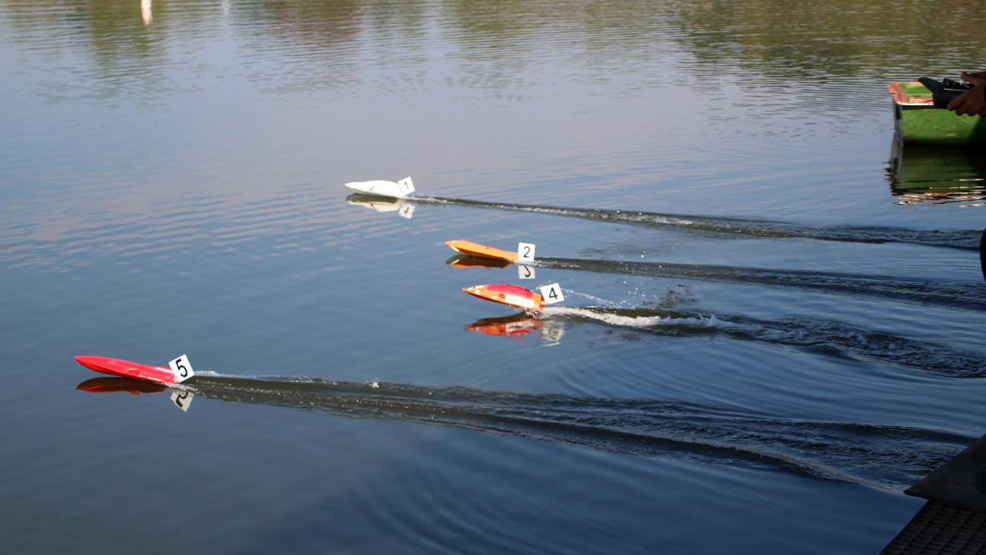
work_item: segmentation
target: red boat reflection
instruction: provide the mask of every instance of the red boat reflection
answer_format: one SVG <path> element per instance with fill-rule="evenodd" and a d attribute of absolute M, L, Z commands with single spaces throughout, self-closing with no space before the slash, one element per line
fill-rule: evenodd
<path fill-rule="evenodd" d="M 125 392 L 133 395 L 137 395 L 162 392 L 167 388 L 163 384 L 130 378 L 116 377 L 106 377 L 104 378 L 95 378 L 89 379 L 79 384 L 76 389 L 90 393 L 108 393 Z"/>

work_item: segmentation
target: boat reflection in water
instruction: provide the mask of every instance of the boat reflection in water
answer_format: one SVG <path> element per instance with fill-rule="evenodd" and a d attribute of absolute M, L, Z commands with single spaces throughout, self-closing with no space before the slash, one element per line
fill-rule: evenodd
<path fill-rule="evenodd" d="M 503 336 L 516 337 L 537 336 L 545 342 L 547 347 L 559 344 L 565 330 L 562 321 L 529 314 L 525 312 L 520 312 L 509 316 L 480 319 L 473 323 L 465 326 L 466 330 L 490 336 Z"/>
<path fill-rule="evenodd" d="M 408 219 L 412 218 L 414 210 L 414 204 L 400 199 L 361 194 L 350 194 L 346 199 L 350 205 L 361 206 L 372 209 L 378 212 L 397 212 L 400 216 Z"/>
<path fill-rule="evenodd" d="M 986 153 L 979 148 L 934 147 L 910 145 L 905 149 L 898 136 L 894 141 L 887 171 L 891 192 L 897 199 L 897 205 L 926 205 L 957 204 L 961 207 L 981 207 L 986 205 Z M 980 242 L 979 251 L 982 275 L 986 281 L 986 229 L 984 229 Z"/>
<path fill-rule="evenodd" d="M 474 256 L 462 254 L 458 254 L 453 256 L 446 261 L 446 265 L 456 268 L 462 269 L 482 267 L 490 270 L 494 268 L 504 268 L 513 264 L 505 260 Z"/>
<path fill-rule="evenodd" d="M 161 392 L 167 389 L 165 385 L 158 383 L 148 381 L 129 378 L 115 377 L 108 377 L 104 378 L 92 378 L 81 383 L 77 386 L 77 390 L 93 393 L 109 393 L 124 392 L 136 395 Z"/>
<path fill-rule="evenodd" d="M 981 148 L 938 147 L 909 145 L 905 148 L 899 140 L 895 140 L 893 146 L 887 174 L 892 194 L 896 197 L 899 205 L 936 204 L 958 204 L 963 207 L 977 207 L 986 205 L 986 155 Z"/>
<path fill-rule="evenodd" d="M 169 387 L 163 384 L 149 381 L 123 377 L 103 377 L 89 379 L 79 384 L 75 389 L 91 393 L 128 393 L 134 395 L 152 394 L 167 391 L 171 392 L 170 401 L 183 412 L 187 412 L 194 397 L 194 393 L 187 389 Z"/>
<path fill-rule="evenodd" d="M 510 316 L 480 319 L 473 323 L 465 326 L 465 330 L 476 332 L 484 335 L 501 336 L 524 336 L 541 329 L 542 325 L 541 319 L 530 315 L 526 313 L 522 312 Z"/>

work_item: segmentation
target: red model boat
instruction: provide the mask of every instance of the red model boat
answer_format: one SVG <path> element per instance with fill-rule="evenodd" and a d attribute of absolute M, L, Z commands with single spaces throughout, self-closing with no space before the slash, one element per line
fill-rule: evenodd
<path fill-rule="evenodd" d="M 538 294 L 519 286 L 506 284 L 494 284 L 490 285 L 478 285 L 462 289 L 467 293 L 482 299 L 536 312 L 541 311 L 543 307 L 543 297 Z"/>
<path fill-rule="evenodd" d="M 139 363 L 107 357 L 97 356 L 75 356 L 76 361 L 82 365 L 94 371 L 116 376 L 138 379 L 153 382 L 167 384 L 173 384 L 177 383 L 176 377 L 170 368 L 157 366 L 151 366 Z"/>

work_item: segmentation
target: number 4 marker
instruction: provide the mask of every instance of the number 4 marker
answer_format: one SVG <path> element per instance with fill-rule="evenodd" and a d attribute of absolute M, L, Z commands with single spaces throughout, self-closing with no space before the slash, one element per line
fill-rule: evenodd
<path fill-rule="evenodd" d="M 184 354 L 168 363 L 178 383 L 184 382 L 195 375 L 187 355 Z"/>
<path fill-rule="evenodd" d="M 558 283 L 553 283 L 553 284 L 542 286 L 539 289 L 545 305 L 548 305 L 563 301 L 564 297 L 562 289 Z"/>

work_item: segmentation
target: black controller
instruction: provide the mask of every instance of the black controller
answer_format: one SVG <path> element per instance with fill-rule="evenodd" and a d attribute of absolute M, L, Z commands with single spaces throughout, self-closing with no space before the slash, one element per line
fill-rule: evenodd
<path fill-rule="evenodd" d="M 922 77 L 918 81 L 932 92 L 935 107 L 944 108 L 953 100 L 973 87 L 972 84 L 961 82 L 946 78 L 939 81 L 926 77 Z"/>

